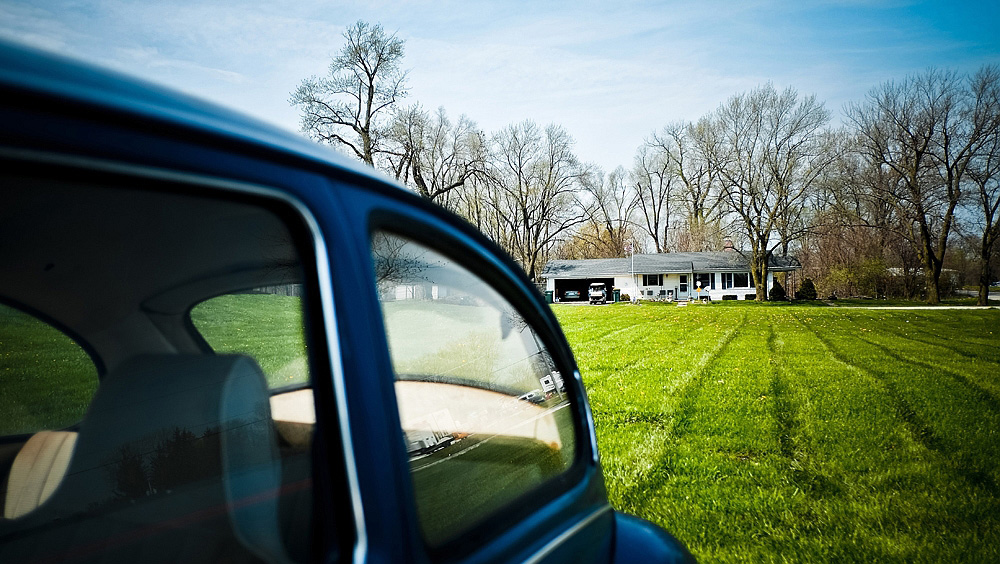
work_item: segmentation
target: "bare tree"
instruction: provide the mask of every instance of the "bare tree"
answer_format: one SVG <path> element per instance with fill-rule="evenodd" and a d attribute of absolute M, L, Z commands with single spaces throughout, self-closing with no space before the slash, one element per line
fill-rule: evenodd
<path fill-rule="evenodd" d="M 749 260 L 758 300 L 765 300 L 769 258 L 775 249 L 799 232 L 780 232 L 793 208 L 801 205 L 814 189 L 821 174 L 830 161 L 823 147 L 823 130 L 829 120 L 829 112 L 812 96 L 800 98 L 794 89 L 788 88 L 779 94 L 770 83 L 746 93 L 735 95 L 717 109 L 713 116 L 713 135 L 706 142 L 706 156 L 710 165 L 719 175 L 721 197 L 729 212 L 734 216 L 748 246 Z"/>
<path fill-rule="evenodd" d="M 979 239 L 979 254 L 980 270 L 978 280 L 978 305 L 988 305 L 989 289 L 994 279 L 991 269 L 991 260 L 995 253 L 997 240 L 1000 240 L 1000 126 L 995 122 L 1000 121 L 1000 69 L 994 66 L 989 66 L 981 69 L 973 78 L 971 84 L 972 93 L 975 100 L 971 118 L 984 123 L 984 140 L 969 163 L 967 174 L 974 188 L 974 201 L 982 233 Z"/>
<path fill-rule="evenodd" d="M 901 83 L 887 82 L 873 89 L 865 102 L 850 105 L 848 116 L 857 128 L 860 150 L 872 165 L 890 169 L 901 179 L 895 190 L 887 190 L 881 194 L 901 217 L 900 233 L 907 238 L 921 260 L 925 278 L 928 303 L 938 303 L 940 299 L 940 278 L 949 237 L 954 227 L 956 209 L 963 199 L 963 187 L 970 164 L 998 127 L 997 116 L 990 113 L 987 101 L 982 98 L 990 89 L 965 88 L 962 77 L 955 72 L 931 70 L 923 74 L 908 78 Z"/>
<path fill-rule="evenodd" d="M 708 118 L 703 118 L 695 123 L 678 122 L 667 126 L 646 143 L 656 148 L 669 164 L 671 173 L 679 181 L 679 187 L 675 192 L 676 206 L 683 211 L 684 224 L 677 229 L 676 242 L 677 251 L 702 251 L 718 249 L 722 238 L 720 226 L 721 199 L 718 192 L 719 174 L 708 158 L 709 145 L 715 140 L 714 122 Z"/>
<path fill-rule="evenodd" d="M 393 34 L 386 34 L 380 25 L 357 21 L 342 34 L 346 43 L 330 65 L 328 76 L 307 78 L 292 92 L 289 102 L 300 109 L 301 130 L 317 141 L 345 148 L 359 159 L 374 167 L 376 155 L 381 151 L 380 142 L 386 116 L 397 100 L 406 96 L 405 73 L 400 66 L 404 53 L 404 42 Z"/>
<path fill-rule="evenodd" d="M 410 169 L 413 161 L 415 151 L 422 150 L 423 140 L 428 127 L 429 116 L 418 102 L 410 106 L 396 110 L 386 132 L 386 146 L 382 168 L 396 179 L 404 184 L 408 183 L 411 173 Z"/>
<path fill-rule="evenodd" d="M 418 104 L 396 113 L 390 132 L 394 148 L 387 151 L 391 170 L 397 179 L 411 186 L 418 193 L 449 208 L 454 207 L 449 201 L 452 191 L 463 186 L 472 176 L 484 174 L 487 151 L 485 137 L 474 122 L 463 115 L 453 124 L 442 106 L 433 114 L 429 114 L 421 109 Z"/>
<path fill-rule="evenodd" d="M 914 275 L 920 263 L 894 228 L 900 221 L 895 209 L 879 195 L 900 182 L 898 175 L 890 169 L 873 166 L 855 150 L 855 134 L 847 129 L 841 129 L 830 135 L 834 160 L 821 179 L 818 190 L 809 207 L 808 216 L 809 228 L 798 251 L 798 256 L 808 276 L 812 277 L 825 292 L 848 296 L 857 295 L 880 296 L 892 293 L 910 298 L 915 294 Z M 889 268 L 893 269 L 894 276 L 889 276 Z"/>
<path fill-rule="evenodd" d="M 636 154 L 631 179 L 636 191 L 636 207 L 642 221 L 640 227 L 651 238 L 656 253 L 667 252 L 668 231 L 671 227 L 673 193 L 676 189 L 676 176 L 670 159 L 656 146 L 648 142 L 639 147 Z"/>
<path fill-rule="evenodd" d="M 619 166 L 608 175 L 596 170 L 581 178 L 582 192 L 586 199 L 584 209 L 587 219 L 585 224 L 561 247 L 560 258 L 609 258 L 625 256 L 625 246 L 633 239 L 632 218 L 637 205 L 638 197 L 631 185 L 629 175 L 623 167 Z"/>
<path fill-rule="evenodd" d="M 492 187 L 485 202 L 491 209 L 483 216 L 486 227 L 494 232 L 490 235 L 519 262 L 531 279 L 535 279 L 556 242 L 574 227 L 584 222 L 587 218 L 577 197 L 577 192 L 587 172 L 572 152 L 573 140 L 562 127 L 550 125 L 542 131 L 534 122 L 526 121 L 519 124 L 509 126 L 494 136 L 489 174 Z"/>

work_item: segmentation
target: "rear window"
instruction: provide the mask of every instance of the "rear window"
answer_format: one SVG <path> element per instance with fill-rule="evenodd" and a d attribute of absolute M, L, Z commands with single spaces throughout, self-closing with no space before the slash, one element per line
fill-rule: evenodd
<path fill-rule="evenodd" d="M 191 310 L 190 318 L 195 327 L 216 353 L 235 353 L 246 354 L 255 358 L 264 372 L 270 389 L 305 385 L 309 382 L 302 311 L 302 284 L 256 288 L 242 293 L 226 294 L 204 301 Z"/>
<path fill-rule="evenodd" d="M 73 425 L 82 419 L 98 385 L 97 369 L 88 354 L 73 340 L 48 324 L 15 308 L 0 304 L 0 436 L 30 433 L 43 429 L 60 429 Z"/>

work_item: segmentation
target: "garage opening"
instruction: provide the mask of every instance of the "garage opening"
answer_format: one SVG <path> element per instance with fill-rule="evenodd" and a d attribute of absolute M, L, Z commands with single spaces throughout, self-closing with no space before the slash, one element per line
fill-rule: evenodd
<path fill-rule="evenodd" d="M 608 297 L 610 302 L 612 289 L 614 286 L 614 278 L 584 278 L 580 279 L 556 279 L 554 299 L 558 302 L 588 302 L 588 290 L 591 283 L 604 283 L 608 293 Z"/>

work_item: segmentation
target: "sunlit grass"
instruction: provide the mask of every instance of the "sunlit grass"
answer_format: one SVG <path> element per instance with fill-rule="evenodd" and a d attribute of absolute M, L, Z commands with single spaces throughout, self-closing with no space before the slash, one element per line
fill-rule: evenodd
<path fill-rule="evenodd" d="M 274 388 L 307 382 L 306 351 L 301 303 L 301 298 L 269 294 L 235 294 L 220 296 L 201 303 L 191 311 L 191 321 L 216 353 L 237 353 L 252 356 L 261 367 L 270 387 Z"/>
<path fill-rule="evenodd" d="M 748 304 L 678 306 L 663 304 L 553 307 L 575 352 L 593 407 L 609 496 L 617 508 L 650 519 L 675 533 L 704 561 L 739 562 L 765 561 L 1000 562 L 1000 310 L 873 310 L 791 305 Z M 81 417 L 96 385 L 96 372 L 86 354 L 64 336 L 8 309 L 0 309 L 0 396 L 5 434 L 68 425 Z M 225 297 L 194 310 L 195 323 L 217 349 L 252 353 L 277 386 L 296 376 L 286 371 L 305 354 L 298 298 L 247 295 Z"/>
<path fill-rule="evenodd" d="M 68 337 L 57 330 L 20 311 L 0 304 L 0 436 L 4 435 L 33 432 L 42 429 L 59 429 L 76 423 L 81 420 L 98 385 L 97 369 L 88 354 Z"/>
<path fill-rule="evenodd" d="M 1000 310 L 874 310 L 789 306 L 776 307 L 623 305 L 607 307 L 553 307 L 572 345 L 592 402 L 609 495 L 614 506 L 656 522 L 679 536 L 701 560 L 728 562 L 816 562 L 827 561 L 1000 562 Z"/>

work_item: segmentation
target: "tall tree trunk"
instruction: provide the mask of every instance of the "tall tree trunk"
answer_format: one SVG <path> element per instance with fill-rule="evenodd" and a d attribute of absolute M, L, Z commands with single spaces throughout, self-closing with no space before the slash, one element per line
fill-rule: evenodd
<path fill-rule="evenodd" d="M 767 292 L 768 255 L 766 250 L 763 252 L 754 252 L 751 258 L 750 265 L 751 273 L 755 286 L 756 301 L 765 301 L 768 299 Z"/>
<path fill-rule="evenodd" d="M 934 277 L 933 269 L 927 268 L 925 271 L 926 301 L 927 303 L 932 305 L 940 303 L 940 295 L 938 285 L 938 280 Z"/>
<path fill-rule="evenodd" d="M 989 305 L 989 291 L 992 281 L 990 266 L 990 260 L 997 237 L 994 233 L 991 233 L 992 229 L 987 229 L 983 234 L 980 252 L 980 263 L 979 286 L 978 292 L 977 305 L 984 306 Z"/>
<path fill-rule="evenodd" d="M 931 252 L 929 250 L 924 260 L 925 279 L 926 295 L 927 295 L 926 302 L 931 305 L 935 305 L 940 303 L 941 296 L 940 291 L 940 279 L 942 268 L 942 260 Z"/>

